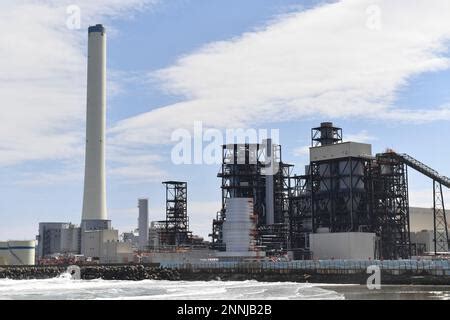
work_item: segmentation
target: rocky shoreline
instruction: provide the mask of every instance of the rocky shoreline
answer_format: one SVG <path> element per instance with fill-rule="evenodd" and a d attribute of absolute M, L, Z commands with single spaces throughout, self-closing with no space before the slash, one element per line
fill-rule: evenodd
<path fill-rule="evenodd" d="M 301 282 L 337 284 L 366 284 L 369 275 L 364 272 L 360 272 L 351 274 L 345 274 L 310 272 L 303 272 L 301 271 L 285 273 L 279 272 L 224 272 L 207 270 L 197 271 L 183 269 L 178 270 L 145 265 L 102 265 L 98 266 L 80 266 L 80 271 L 79 278 L 85 280 L 99 279 L 110 280 L 121 280 L 138 281 L 142 280 L 197 281 L 212 281 L 216 280 L 227 281 L 239 281 L 252 280 L 264 282 Z M 17 280 L 56 278 L 64 274 L 68 277 L 67 267 L 59 266 L 32 266 L 28 267 L 0 267 L 0 279 L 5 278 Z M 401 274 L 394 274 L 381 272 L 381 284 L 404 285 L 450 285 L 450 276 L 441 275 L 421 274 L 422 275 L 405 273 Z"/>
<path fill-rule="evenodd" d="M 128 280 L 132 281 L 147 280 L 173 280 L 171 281 L 181 280 L 180 275 L 176 270 L 167 269 L 158 267 L 139 265 L 121 265 L 119 266 L 80 266 L 80 278 L 84 280 L 102 279 L 107 280 Z M 55 278 L 67 273 L 67 267 L 55 266 L 47 266 L 45 267 L 38 266 L 34 267 L 0 267 L 0 279 L 5 278 L 16 280 L 43 279 Z"/>

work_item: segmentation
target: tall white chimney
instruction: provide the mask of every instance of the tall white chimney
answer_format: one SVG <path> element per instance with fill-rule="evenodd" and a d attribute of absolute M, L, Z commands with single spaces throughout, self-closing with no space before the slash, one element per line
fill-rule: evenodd
<path fill-rule="evenodd" d="M 106 116 L 106 29 L 101 25 L 97 25 L 89 27 L 88 38 L 88 68 L 87 91 L 87 108 L 86 141 L 85 169 L 84 192 L 82 218 L 82 226 L 84 230 L 106 229 L 110 229 L 110 222 L 107 217 L 106 200 L 105 163 L 105 138 Z"/>

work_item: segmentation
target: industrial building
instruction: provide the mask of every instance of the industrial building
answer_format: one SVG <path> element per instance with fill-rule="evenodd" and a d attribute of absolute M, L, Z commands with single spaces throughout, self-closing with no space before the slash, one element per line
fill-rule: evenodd
<path fill-rule="evenodd" d="M 118 230 L 112 229 L 111 222 L 108 218 L 106 203 L 105 152 L 106 104 L 106 29 L 101 25 L 95 25 L 88 28 L 88 59 L 87 82 L 86 141 L 84 188 L 82 216 L 79 228 L 69 223 L 41 223 L 39 227 L 37 259 L 43 259 L 53 255 L 82 255 L 87 258 L 102 262 L 115 262 L 132 261 L 133 249 L 127 242 L 119 242 Z"/>
<path fill-rule="evenodd" d="M 395 259 L 408 258 L 418 253 L 416 248 L 421 247 L 420 253 L 431 252 L 435 254 L 448 252 L 448 230 L 442 191 L 442 187 L 450 187 L 450 180 L 407 154 L 400 154 L 390 150 L 373 156 L 371 145 L 357 142 L 344 142 L 342 130 L 328 121 L 311 130 L 310 161 L 302 175 L 292 175 L 292 166 L 281 161 L 281 146 L 238 144 L 223 146 L 223 165 L 218 177 L 222 179 L 222 208 L 213 222 L 213 249 L 227 252 L 227 246 L 233 246 L 235 239 L 225 239 L 227 214 L 233 211 L 227 208 L 228 200 L 234 198 L 253 199 L 256 229 L 250 231 L 256 242 L 251 251 L 263 250 L 268 256 L 287 254 L 293 259 L 323 259 L 327 258 L 352 259 Z M 432 180 L 434 194 L 432 215 L 433 227 L 430 243 L 430 232 L 414 233 L 411 241 L 408 184 L 408 167 L 416 170 Z M 279 169 L 273 176 L 264 175 L 264 163 L 271 163 L 265 159 L 270 152 Z"/>
<path fill-rule="evenodd" d="M 288 211 L 289 179 L 293 166 L 282 161 L 281 146 L 274 144 L 268 139 L 259 144 L 231 144 L 223 146 L 222 165 L 218 176 L 221 180 L 222 200 L 222 207 L 213 223 L 212 238 L 212 248 L 221 251 L 228 251 L 224 237 L 224 226 L 227 219 L 227 204 L 234 203 L 228 199 L 243 198 L 252 200 L 255 226 L 253 237 L 255 238 L 254 251 L 263 251 L 270 255 L 275 255 L 286 251 L 288 247 Z"/>
<path fill-rule="evenodd" d="M 270 138 L 257 143 L 226 144 L 222 146 L 222 163 L 217 177 L 221 180 L 221 205 L 212 223 L 211 242 L 207 243 L 202 238 L 195 236 L 189 226 L 187 181 L 165 181 L 165 219 L 149 223 L 148 198 L 138 198 L 138 221 L 136 231 L 123 233 L 120 241 L 119 232 L 111 227 L 106 206 L 105 151 L 106 87 L 106 30 L 101 24 L 88 28 L 88 76 L 85 173 L 82 216 L 79 227 L 70 223 L 39 223 L 37 255 L 39 260 L 55 255 L 81 255 L 90 261 L 101 263 L 157 262 L 166 264 L 172 262 L 193 263 L 201 261 L 243 261 L 329 259 L 401 259 L 430 254 L 449 254 L 448 229 L 442 187 L 450 188 L 450 180 L 407 154 L 400 154 L 390 149 L 374 155 L 370 144 L 343 140 L 343 129 L 328 121 L 311 130 L 311 146 L 309 152 L 309 161 L 301 174 L 294 174 L 294 165 L 283 162 L 281 145 L 274 144 Z M 433 189 L 433 209 L 409 208 L 408 169 L 414 169 L 432 180 Z M 0 263 L 20 262 L 24 264 L 33 262 L 29 256 L 32 247 L 0 243 Z M 422 217 L 416 222 L 412 216 Z"/>
<path fill-rule="evenodd" d="M 39 233 L 36 239 L 38 243 L 37 250 L 38 257 L 50 256 L 54 254 L 76 254 L 80 253 L 81 247 L 81 229 L 70 223 L 44 222 L 39 224 Z"/>

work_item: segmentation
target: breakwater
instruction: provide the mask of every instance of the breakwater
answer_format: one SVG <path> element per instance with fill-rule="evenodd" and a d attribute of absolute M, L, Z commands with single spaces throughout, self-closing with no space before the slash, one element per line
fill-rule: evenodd
<path fill-rule="evenodd" d="M 80 271 L 79 278 L 85 280 L 99 279 L 110 280 L 129 280 L 133 281 L 146 280 L 181 280 L 179 271 L 170 269 L 158 267 L 142 265 L 99 265 L 97 266 L 80 266 Z M 65 275 L 69 276 L 67 266 L 12 266 L 10 267 L 0 267 L 0 279 L 5 278 L 17 280 L 36 279 L 46 279 L 53 278 Z"/>
<path fill-rule="evenodd" d="M 450 273 L 449 264 L 447 260 L 427 261 L 337 261 L 314 261 L 259 263 L 214 263 L 161 265 L 144 265 L 140 264 L 80 266 L 79 278 L 87 280 L 97 279 L 112 280 L 163 280 L 210 281 L 214 280 L 229 281 L 237 281 L 254 280 L 264 282 L 299 282 L 349 284 L 366 284 L 368 279 L 375 271 L 372 267 L 377 267 L 382 284 L 415 285 L 450 285 Z M 67 272 L 67 266 L 32 266 L 28 267 L 13 266 L 9 267 L 0 267 L 0 278 L 19 279 L 45 279 L 58 277 Z"/>

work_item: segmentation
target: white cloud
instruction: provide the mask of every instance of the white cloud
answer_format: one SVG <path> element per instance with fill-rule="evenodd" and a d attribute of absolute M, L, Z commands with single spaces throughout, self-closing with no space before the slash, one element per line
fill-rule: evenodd
<path fill-rule="evenodd" d="M 26 171 L 18 180 L 14 183 L 19 186 L 27 186 L 42 187 L 65 184 L 70 183 L 76 181 L 82 182 L 83 174 L 82 167 L 76 168 L 67 168 L 61 171 L 56 172 L 36 171 L 32 173 Z"/>
<path fill-rule="evenodd" d="M 406 0 L 345 0 L 284 16 L 262 28 L 230 40 L 211 43 L 194 52 L 181 57 L 175 64 L 152 75 L 167 93 L 186 97 L 184 101 L 148 112 L 120 122 L 110 131 L 116 141 L 126 144 L 150 144 L 167 143 L 171 131 L 179 127 L 191 128 L 194 121 L 203 121 L 205 126 L 212 126 L 220 128 L 235 127 L 310 117 L 387 119 L 398 121 L 419 121 L 450 120 L 449 107 L 423 110 L 400 109 L 394 106 L 398 91 L 406 86 L 411 77 L 422 73 L 448 69 L 450 65 L 445 46 L 450 37 L 450 3 L 445 0 L 418 0 L 413 2 Z M 381 10 L 380 31 L 366 27 L 372 18 L 366 9 L 375 3 Z"/>
<path fill-rule="evenodd" d="M 308 156 L 309 154 L 310 146 L 301 146 L 303 147 L 298 147 L 293 150 L 293 152 L 294 156 L 301 157 Z"/>
<path fill-rule="evenodd" d="M 163 177 L 167 175 L 167 172 L 159 168 L 158 164 L 159 164 L 165 159 L 159 154 L 152 154 L 147 151 L 146 152 L 130 148 L 111 145 L 107 150 L 108 166 L 107 172 L 108 176 L 122 183 L 147 183 L 151 181 L 160 181 Z"/>
<path fill-rule="evenodd" d="M 344 141 L 350 141 L 355 142 L 366 143 L 375 140 L 377 140 L 377 138 L 369 134 L 370 133 L 366 130 L 362 130 L 362 131 L 352 134 L 345 135 L 344 137 Z"/>
<path fill-rule="evenodd" d="M 0 136 L 0 166 L 16 164 L 28 160 L 49 160 L 70 159 L 74 157 L 82 157 L 83 151 L 84 132 L 86 68 L 86 49 L 87 25 L 104 22 L 108 28 L 110 19 L 120 17 L 129 17 L 132 13 L 156 2 L 152 0 L 104 0 L 96 1 L 80 0 L 76 1 L 70 0 L 3 0 L 0 4 L 0 94 L 2 98 Z M 69 30 L 66 25 L 68 15 L 66 11 L 68 5 L 77 4 L 81 9 L 82 30 Z M 112 84 L 112 92 L 118 89 Z"/>

